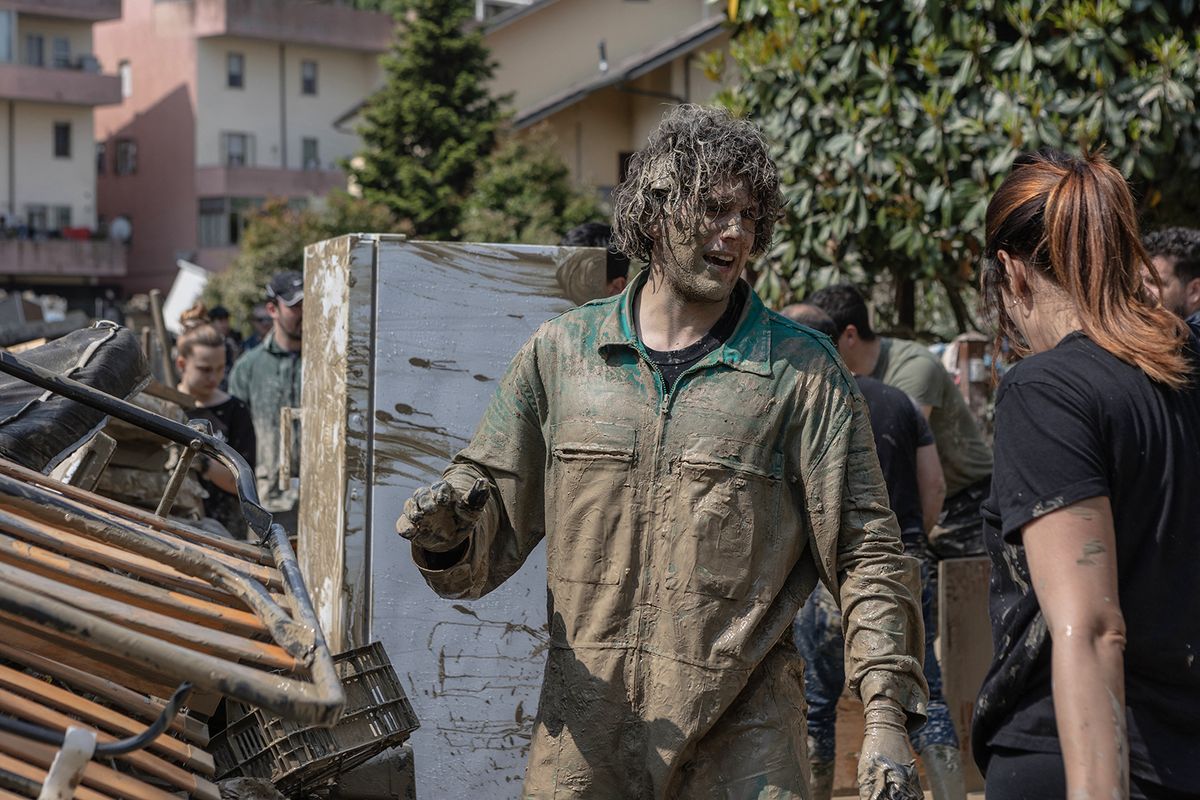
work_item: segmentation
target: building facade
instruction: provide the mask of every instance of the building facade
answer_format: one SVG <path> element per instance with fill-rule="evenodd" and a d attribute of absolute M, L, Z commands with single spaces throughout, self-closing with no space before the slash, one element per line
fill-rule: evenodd
<path fill-rule="evenodd" d="M 726 4 L 702 0 L 535 0 L 492 17 L 485 24 L 485 39 L 497 64 L 494 92 L 513 95 L 515 128 L 522 129 L 541 124 L 549 129 L 576 183 L 597 188 L 605 197 L 623 177 L 623 169 L 630 155 L 642 146 L 669 106 L 685 102 L 706 103 L 722 88 L 705 74 L 705 54 L 727 49 Z"/>
<path fill-rule="evenodd" d="M 97 23 L 121 17 L 122 0 L 0 0 L 0 276 L 6 289 L 58 287 L 92 287 L 114 283 L 126 274 L 126 249 L 121 243 L 107 240 L 98 216 L 93 118 L 96 108 L 120 102 L 119 80 L 115 74 L 104 74 L 94 48 L 93 29 Z"/>
<path fill-rule="evenodd" d="M 122 19 L 96 26 L 96 53 L 103 63 L 116 65 L 121 82 L 122 102 L 96 113 L 99 209 L 107 219 L 125 218 L 132 229 L 126 291 L 168 287 L 181 257 L 214 271 L 224 269 L 235 256 L 247 214 L 273 197 L 303 206 L 347 184 L 339 163 L 357 150 L 359 140 L 352 130 L 335 124 L 376 87 L 383 76 L 377 60 L 391 45 L 394 21 L 385 14 L 360 11 L 342 3 L 280 0 L 126 0 Z"/>

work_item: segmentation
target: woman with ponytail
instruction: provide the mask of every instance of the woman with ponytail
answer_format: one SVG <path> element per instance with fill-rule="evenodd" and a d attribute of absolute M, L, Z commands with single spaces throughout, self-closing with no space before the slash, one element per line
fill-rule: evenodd
<path fill-rule="evenodd" d="M 976 759 L 987 776 L 987 800 L 1055 798 L 1200 798 L 1200 645 L 1200 597 L 1195 577 L 1200 560 L 1200 366 L 1197 333 L 1159 305 L 1142 278 L 1145 263 L 1131 194 L 1122 175 L 1100 156 L 1044 151 L 1019 158 L 987 208 L 984 300 L 1019 362 L 1007 372 L 997 394 L 993 488 L 984 508 L 992 570 L 990 602 L 995 654 L 976 706 L 973 737 Z"/>
<path fill-rule="evenodd" d="M 245 403 L 222 390 L 220 385 L 225 376 L 227 351 L 225 336 L 209 321 L 204 304 L 198 303 L 179 317 L 185 332 L 176 341 L 177 367 L 180 375 L 179 390 L 193 398 L 195 405 L 184 410 L 189 419 L 206 419 L 211 423 L 215 435 L 229 443 L 247 462 L 253 475 L 256 458 L 256 439 L 249 409 Z M 205 515 L 221 523 L 232 536 L 241 539 L 246 537 L 247 527 L 242 516 L 233 475 L 220 463 L 202 456 L 198 460 L 201 483 L 208 496 L 204 502 Z"/>

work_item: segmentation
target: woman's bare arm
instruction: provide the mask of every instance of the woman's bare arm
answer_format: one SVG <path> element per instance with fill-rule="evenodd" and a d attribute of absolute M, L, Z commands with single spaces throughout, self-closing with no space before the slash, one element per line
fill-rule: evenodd
<path fill-rule="evenodd" d="M 936 445 L 932 444 L 916 448 L 916 475 L 924 528 L 927 535 L 936 524 L 941 512 L 946 494 L 946 485 Z"/>
<path fill-rule="evenodd" d="M 1022 532 L 1033 588 L 1045 618 L 1052 641 L 1053 694 L 1057 725 L 1065 764 L 1069 800 L 1123 800 L 1128 797 L 1128 754 L 1124 695 L 1124 671 L 1125 623 L 1119 606 L 1114 527 L 1110 503 L 1107 497 L 1095 497 L 1055 511 L 1025 525 Z"/>

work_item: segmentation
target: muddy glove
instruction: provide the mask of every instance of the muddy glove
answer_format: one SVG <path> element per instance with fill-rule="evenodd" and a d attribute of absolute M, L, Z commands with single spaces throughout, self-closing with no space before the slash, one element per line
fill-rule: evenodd
<path fill-rule="evenodd" d="M 465 497 L 446 481 L 438 481 L 431 486 L 418 488 L 405 503 L 403 513 L 396 523 L 397 532 L 416 546 L 430 552 L 443 553 L 457 548 L 466 540 L 485 507 L 489 496 L 490 486 L 488 479 L 479 478 Z"/>
<path fill-rule="evenodd" d="M 881 695 L 875 695 L 867 704 L 865 710 L 865 732 L 858 766 L 859 800 L 920 800 L 924 797 L 919 786 L 914 757 L 910 748 L 905 723 L 905 712 L 897 702 Z"/>

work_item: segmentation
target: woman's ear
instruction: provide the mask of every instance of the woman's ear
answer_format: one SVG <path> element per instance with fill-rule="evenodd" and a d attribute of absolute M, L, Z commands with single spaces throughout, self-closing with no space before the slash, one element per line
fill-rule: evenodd
<path fill-rule="evenodd" d="M 1018 300 L 1022 300 L 1030 295 L 1029 276 L 1024 262 L 1011 256 L 1007 251 L 999 250 L 997 256 L 1004 268 L 1004 272 L 1007 278 L 1007 289 L 1014 302 Z"/>

